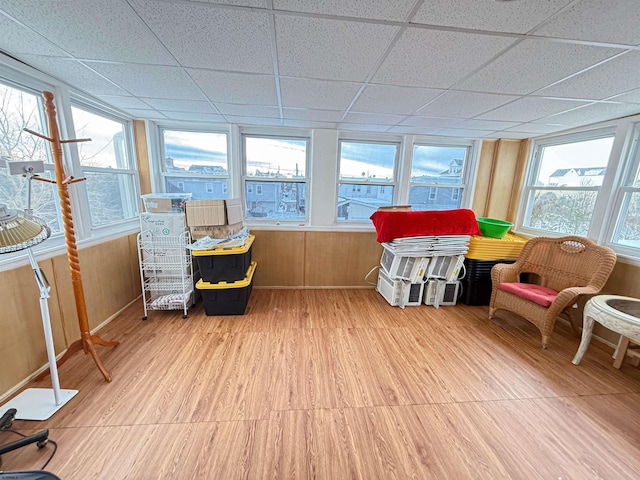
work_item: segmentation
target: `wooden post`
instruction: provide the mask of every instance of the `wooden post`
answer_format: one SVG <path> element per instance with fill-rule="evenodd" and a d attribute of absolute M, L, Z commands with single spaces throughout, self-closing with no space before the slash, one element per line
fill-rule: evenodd
<path fill-rule="evenodd" d="M 59 362 L 60 365 L 70 356 L 81 349 L 92 356 L 98 368 L 107 382 L 111 382 L 111 376 L 102 363 L 95 349 L 96 344 L 104 346 L 115 346 L 120 343 L 116 341 L 106 341 L 95 335 L 91 335 L 87 314 L 79 261 L 68 189 L 69 184 L 84 180 L 71 177 L 66 177 L 62 162 L 62 143 L 85 141 L 87 139 L 67 140 L 61 140 L 57 123 L 55 107 L 53 101 L 54 95 L 46 90 L 43 95 L 48 123 L 49 137 L 38 135 L 51 143 L 55 172 L 55 176 L 62 214 L 68 261 L 79 323 L 81 339 L 71 344 Z"/>

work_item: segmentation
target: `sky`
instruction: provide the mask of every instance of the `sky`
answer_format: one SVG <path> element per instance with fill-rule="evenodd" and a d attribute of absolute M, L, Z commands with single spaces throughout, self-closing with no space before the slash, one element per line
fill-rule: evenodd
<path fill-rule="evenodd" d="M 545 185 L 549 185 L 549 176 L 558 169 L 577 168 L 606 167 L 609 160 L 609 157 L 613 143 L 613 137 L 607 137 L 585 141 L 577 142 L 561 145 L 548 146 L 544 148 L 538 179 L 539 183 Z"/>

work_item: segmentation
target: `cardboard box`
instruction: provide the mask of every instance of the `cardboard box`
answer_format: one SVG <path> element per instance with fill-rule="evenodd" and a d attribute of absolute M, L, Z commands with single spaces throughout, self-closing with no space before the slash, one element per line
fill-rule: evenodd
<path fill-rule="evenodd" d="M 204 200 L 188 201 L 186 205 L 187 226 L 191 227 L 204 227 L 220 225 L 234 225 L 243 221 L 243 212 L 241 199 L 229 199 L 225 200 Z"/>
<path fill-rule="evenodd" d="M 150 231 L 153 235 L 164 236 L 178 236 L 186 231 L 185 214 L 181 213 L 142 213 L 140 216 L 141 231 Z"/>
<path fill-rule="evenodd" d="M 240 222 L 232 225 L 198 226 L 192 227 L 194 226 L 189 227 L 192 239 L 195 240 L 208 236 L 211 238 L 226 238 L 239 232 L 243 227 L 243 223 Z"/>
<path fill-rule="evenodd" d="M 239 198 L 235 199 L 229 199 L 225 200 L 226 213 L 227 217 L 227 225 L 233 225 L 244 221 L 244 213 L 243 211 L 242 200 Z"/>
<path fill-rule="evenodd" d="M 147 194 L 141 195 L 145 208 L 146 212 L 151 213 L 183 213 L 185 209 L 185 204 L 191 197 L 192 193 L 156 193 L 154 194 Z"/>

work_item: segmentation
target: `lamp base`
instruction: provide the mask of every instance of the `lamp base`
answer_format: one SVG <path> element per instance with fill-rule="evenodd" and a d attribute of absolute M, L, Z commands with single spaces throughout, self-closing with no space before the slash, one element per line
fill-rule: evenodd
<path fill-rule="evenodd" d="M 60 390 L 60 404 L 56 406 L 54 393 L 54 389 L 36 388 L 30 388 L 25 390 L 5 404 L 0 409 L 3 411 L 10 408 L 14 408 L 17 410 L 16 419 L 25 420 L 35 420 L 40 421 L 48 419 L 77 394 L 79 390 Z"/>

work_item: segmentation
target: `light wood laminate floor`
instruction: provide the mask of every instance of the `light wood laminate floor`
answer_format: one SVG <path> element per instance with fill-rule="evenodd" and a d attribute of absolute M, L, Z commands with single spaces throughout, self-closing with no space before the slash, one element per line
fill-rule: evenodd
<path fill-rule="evenodd" d="M 148 322 L 141 321 L 142 305 L 137 302 L 99 332 L 102 338 L 122 342 L 117 348 L 97 348 L 114 381 L 106 383 L 89 356 L 77 353 L 59 369 L 62 387 L 80 390 L 79 394 L 47 422 L 15 421 L 14 428 L 27 434 L 47 427 L 59 447 L 47 469 L 65 480 L 112 479 L 546 479 L 550 480 L 635 479 L 640 477 L 640 369 L 626 363 L 619 372 L 612 367 L 611 350 L 592 344 L 579 367 L 570 363 L 580 342 L 560 320 L 547 351 L 540 348 L 540 335 L 532 325 L 503 311 L 488 321 L 488 307 L 392 307 L 374 290 L 298 290 L 254 289 L 244 316 L 207 317 L 200 302 L 184 320 L 179 312 L 150 312 Z M 50 445 L 41 450 L 32 445 L 3 456 L 4 470 L 37 469 L 50 453 Z M 10 432 L 0 432 L 0 444 L 16 439 Z M 50 387 L 48 378 L 27 387 Z"/>

